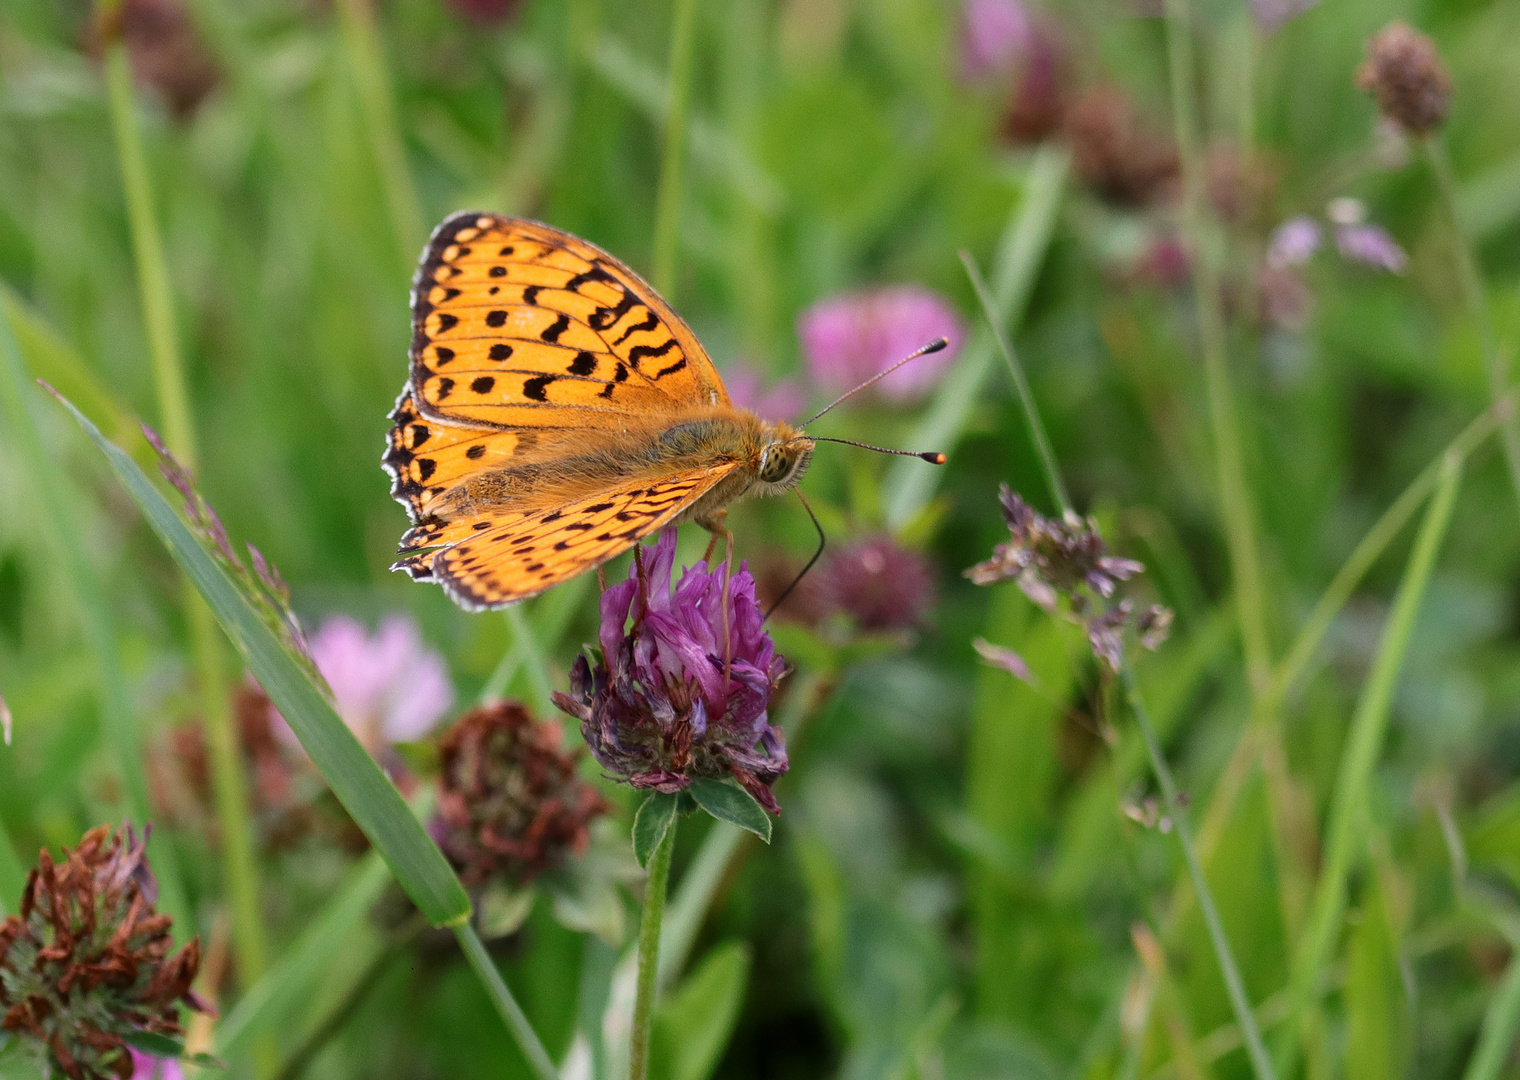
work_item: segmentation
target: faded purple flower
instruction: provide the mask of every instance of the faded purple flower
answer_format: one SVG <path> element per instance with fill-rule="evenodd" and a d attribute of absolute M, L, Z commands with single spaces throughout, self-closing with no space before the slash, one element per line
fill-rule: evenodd
<path fill-rule="evenodd" d="M 1319 225 L 1311 217 L 1299 216 L 1282 223 L 1273 232 L 1269 242 L 1266 257 L 1267 265 L 1274 268 L 1284 268 L 1301 265 L 1309 261 L 1317 251 L 1321 243 L 1322 235 Z"/>
<path fill-rule="evenodd" d="M 1288 22 L 1317 5 L 1318 0 L 1251 0 L 1250 6 L 1254 18 L 1259 27 L 1266 33 L 1274 33 Z"/>
<path fill-rule="evenodd" d="M 395 743 L 414 741 L 426 735 L 447 711 L 455 697 L 442 657 L 426 647 L 414 622 L 406 616 L 393 615 L 385 619 L 372 637 L 360 623 L 343 615 L 327 618 L 311 642 L 316 666 L 331 688 L 336 710 L 370 753 L 377 753 Z M 294 742 L 295 736 L 283 721 L 276 726 L 282 736 Z"/>
<path fill-rule="evenodd" d="M 152 1057 L 133 1048 L 130 1052 L 133 1069 L 130 1080 L 183 1080 L 184 1073 L 179 1062 L 175 1060 Z"/>
<path fill-rule="evenodd" d="M 918 398 L 934 386 L 953 361 L 965 336 L 964 323 L 944 296 L 923 287 L 908 285 L 839 294 L 816 303 L 799 317 L 797 331 L 812 379 L 823 387 L 836 392 L 848 391 L 941 336 L 949 343 L 945 350 L 915 360 L 876 384 L 883 397 L 903 403 Z"/>
<path fill-rule="evenodd" d="M 1337 225 L 1334 230 L 1337 249 L 1344 259 L 1373 268 L 1400 275 L 1407 267 L 1408 258 L 1406 253 L 1386 230 L 1380 226 L 1368 223 Z"/>
<path fill-rule="evenodd" d="M 771 421 L 796 421 L 806 404 L 806 394 L 796 379 L 784 378 L 767 387 L 762 372 L 744 363 L 735 363 L 725 376 L 724 382 L 733 403 Z"/>
<path fill-rule="evenodd" d="M 1016 651 L 988 642 L 985 638 L 977 637 L 972 640 L 973 648 L 981 659 L 989 665 L 1005 671 L 1022 681 L 1032 684 L 1033 678 L 1024 658 Z"/>
<path fill-rule="evenodd" d="M 1011 70 L 1027 57 L 1033 45 L 1035 31 L 1029 11 L 1019 0 L 964 0 L 961 8 L 960 51 L 961 72 L 964 79 L 973 82 Z"/>
<path fill-rule="evenodd" d="M 1314 306 L 1314 297 L 1296 268 L 1275 266 L 1269 261 L 1258 276 L 1258 288 L 1261 319 L 1266 323 L 1291 332 L 1300 332 L 1308 325 Z"/>
<path fill-rule="evenodd" d="M 1122 666 L 1124 633 L 1133 625 L 1147 649 L 1159 647 L 1170 625 L 1171 612 L 1158 606 L 1149 608 L 1133 621 L 1133 602 L 1127 599 L 1112 602 L 1119 584 L 1143 572 L 1144 567 L 1136 561 L 1110 556 L 1094 521 L 1071 514 L 1059 521 L 1038 514 L 1004 483 L 999 494 L 1004 516 L 1011 534 L 1011 541 L 998 545 L 991 558 L 967 570 L 964 574 L 979 586 L 1014 580 L 1031 600 L 1052 614 L 1060 614 L 1060 602 L 1064 597 L 1072 620 L 1083 625 L 1095 654 L 1116 671 Z"/>
<path fill-rule="evenodd" d="M 1089 603 L 1088 592 L 1103 600 L 1112 596 L 1118 584 L 1143 571 L 1142 563 L 1110 555 L 1094 521 L 1071 516 L 1061 521 L 1041 516 L 1004 483 L 999 496 L 1004 518 L 1012 535 L 1011 541 L 998 545 L 992 557 L 965 572 L 974 583 L 984 585 L 1014 579 L 1029 598 L 1049 612 L 1056 609 L 1059 596 L 1065 595 L 1080 615 Z"/>
<path fill-rule="evenodd" d="M 1066 111 L 1070 67 L 1066 40 L 1059 26 L 1045 13 L 1033 18 L 1033 32 L 1001 124 L 1002 135 L 1015 145 L 1039 143 L 1059 132 Z"/>
<path fill-rule="evenodd" d="M 827 610 L 845 613 L 865 630 L 909 629 L 921 625 L 934 600 L 934 579 L 932 570 L 925 559 L 888 536 L 882 535 L 863 539 L 830 553 L 818 573 L 818 598 Z"/>
<path fill-rule="evenodd" d="M 666 529 L 654 546 L 637 548 L 628 580 L 605 591 L 601 599 L 600 656 L 579 656 L 571 673 L 571 694 L 554 693 L 555 705 L 581 721 L 582 735 L 603 768 L 637 788 L 677 793 L 696 779 L 734 777 L 772 814 L 780 813 L 770 787 L 789 767 L 782 732 L 768 722 L 769 699 L 787 669 L 765 630 L 753 579 L 744 566 L 725 583 L 723 567 L 710 571 L 703 561 L 686 570 L 672 590 L 676 529 Z"/>

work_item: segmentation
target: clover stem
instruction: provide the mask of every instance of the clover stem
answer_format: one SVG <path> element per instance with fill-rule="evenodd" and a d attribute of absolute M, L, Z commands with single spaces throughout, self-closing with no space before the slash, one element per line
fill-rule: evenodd
<path fill-rule="evenodd" d="M 649 1066 L 649 1055 L 661 931 L 666 900 L 670 866 L 677 823 L 673 820 L 649 859 L 647 884 L 638 945 L 638 968 L 632 1029 L 630 1040 L 630 1080 L 646 1080 Z"/>

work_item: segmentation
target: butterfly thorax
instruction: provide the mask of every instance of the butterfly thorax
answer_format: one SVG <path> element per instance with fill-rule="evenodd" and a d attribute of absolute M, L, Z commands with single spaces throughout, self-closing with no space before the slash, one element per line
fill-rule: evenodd
<path fill-rule="evenodd" d="M 494 510 L 524 512 L 563 504 L 621 482 L 647 479 L 653 484 L 675 472 L 732 466 L 731 472 L 680 517 L 699 521 L 731 502 L 751 495 L 783 493 L 799 481 L 811 457 L 813 441 L 790 425 L 765 421 L 748 411 L 723 405 L 685 411 L 679 415 L 626 420 L 617 430 L 561 431 L 548 454 L 539 454 L 528 439 L 506 467 L 480 471 L 425 503 L 425 516 L 443 521 Z"/>

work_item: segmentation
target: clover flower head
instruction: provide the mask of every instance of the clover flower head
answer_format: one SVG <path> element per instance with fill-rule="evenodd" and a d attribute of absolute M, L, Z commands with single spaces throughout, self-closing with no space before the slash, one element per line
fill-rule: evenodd
<path fill-rule="evenodd" d="M 414 621 L 400 614 L 385 618 L 372 636 L 360 622 L 345 616 L 333 616 L 324 621 L 310 643 L 315 665 L 331 689 L 335 709 L 370 753 L 378 753 L 397 743 L 414 741 L 428 734 L 453 703 L 454 693 L 443 658 L 425 645 Z M 295 736 L 283 721 L 276 727 L 282 736 L 294 742 Z"/>
<path fill-rule="evenodd" d="M 183 1070 L 178 1061 L 153 1057 L 131 1048 L 130 1053 L 133 1070 L 130 1075 L 132 1080 L 183 1080 L 184 1075 Z"/>
<path fill-rule="evenodd" d="M 861 539 L 829 554 L 818 572 L 817 597 L 826 611 L 843 613 L 865 630 L 904 630 L 921 626 L 934 601 L 935 585 L 932 569 L 924 558 L 885 534 Z"/>
<path fill-rule="evenodd" d="M 1100 198 L 1122 207 L 1140 209 L 1165 200 L 1174 191 L 1181 169 L 1175 145 L 1159 127 L 1143 119 L 1127 96 L 1114 87 L 1098 86 L 1085 91 L 1066 113 L 1065 132 L 1072 151 L 1075 172 Z"/>
<path fill-rule="evenodd" d="M 834 392 L 848 391 L 937 338 L 945 338 L 949 348 L 917 359 L 882 379 L 875 388 L 883 397 L 896 402 L 912 402 L 932 388 L 954 360 L 966 333 L 959 314 L 942 295 L 921 286 L 905 285 L 845 293 L 823 299 L 806 310 L 798 320 L 797 331 L 812 379 L 821 387 Z"/>
<path fill-rule="evenodd" d="M 733 777 L 773 815 L 780 811 L 770 788 L 789 767 L 782 732 L 768 721 L 769 700 L 787 669 L 765 629 L 752 578 L 745 566 L 726 580 L 723 566 L 710 571 L 704 561 L 688 569 L 671 588 L 677 531 L 667 528 L 654 546 L 637 548 L 628 580 L 605 591 L 601 599 L 600 656 L 579 656 L 571 673 L 571 694 L 555 693 L 555 705 L 580 721 L 582 733 L 595 758 L 611 774 L 635 787 L 670 793 L 684 790 L 694 779 Z"/>
<path fill-rule="evenodd" d="M 1369 41 L 1364 61 L 1355 75 L 1358 86 L 1375 97 L 1380 113 L 1393 121 L 1407 134 L 1419 136 L 1438 130 L 1444 123 L 1450 107 L 1452 80 L 1432 40 L 1403 21 L 1396 20 L 1381 30 Z"/>
<path fill-rule="evenodd" d="M 154 911 L 158 887 L 145 858 L 146 839 L 127 826 L 113 835 L 105 825 L 87 832 L 78 846 L 57 863 L 45 849 L 28 877 L 18 914 L 0 922 L 0 1028 L 19 1034 L 71 1080 L 104 1080 L 131 1077 L 137 1068 L 125 1038 L 140 1031 L 175 1037 L 181 1034 L 178 1005 L 210 1011 L 190 990 L 201 960 L 198 938 L 172 956 L 171 919 Z"/>
<path fill-rule="evenodd" d="M 106 46 L 117 40 L 124 41 L 135 78 L 157 92 L 176 120 L 187 120 L 222 79 L 213 55 L 196 30 L 195 22 L 182 0 L 124 0 L 92 25 L 86 45 L 91 53 L 102 55 Z"/>
<path fill-rule="evenodd" d="M 970 83 L 1010 70 L 1025 59 L 1033 45 L 1034 25 L 1028 8 L 1019 0 L 964 0 L 960 14 L 960 60 L 962 77 Z"/>
<path fill-rule="evenodd" d="M 753 366 L 741 363 L 731 366 L 723 381 L 734 404 L 752 411 L 763 419 L 774 421 L 795 421 L 806 405 L 806 396 L 801 385 L 795 379 L 783 378 L 767 386 L 763 374 Z"/>
<path fill-rule="evenodd" d="M 451 727 L 440 742 L 441 767 L 437 810 L 429 830 L 466 885 L 480 885 L 498 876 L 514 887 L 526 884 L 540 873 L 562 862 L 570 853 L 583 853 L 589 843 L 589 821 L 610 809 L 605 800 L 576 774 L 576 755 L 563 750 L 559 725 L 535 720 L 521 702 L 505 701 L 470 710 Z"/>
<path fill-rule="evenodd" d="M 1060 520 L 1043 517 L 1004 483 L 999 498 L 1012 539 L 997 546 L 991 558 L 968 569 L 964 574 L 977 585 L 989 585 L 1013 580 L 1030 599 L 1051 614 L 1059 614 L 1064 600 L 1072 618 L 1084 626 L 1095 654 L 1116 671 L 1122 666 L 1124 632 L 1133 626 L 1144 646 L 1153 649 L 1160 646 L 1170 625 L 1171 613 L 1160 606 L 1148 608 L 1137 619 L 1132 600 L 1116 600 L 1117 586 L 1143 572 L 1142 563 L 1110 555 L 1094 520 L 1070 514 Z"/>

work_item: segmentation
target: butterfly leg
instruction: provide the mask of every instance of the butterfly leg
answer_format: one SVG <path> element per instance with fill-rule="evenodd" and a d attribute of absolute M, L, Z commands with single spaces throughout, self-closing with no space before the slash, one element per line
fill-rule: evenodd
<path fill-rule="evenodd" d="M 721 536 L 725 543 L 725 564 L 731 559 L 734 542 L 734 535 L 725 525 L 728 509 L 724 507 L 697 519 L 697 523 L 712 534 L 702 560 L 710 566 L 713 552 Z"/>
<path fill-rule="evenodd" d="M 734 543 L 733 533 L 726 527 L 727 507 L 722 507 L 695 520 L 713 535 L 704 554 L 704 562 L 711 566 L 711 556 L 720 536 L 725 542 L 724 571 L 721 600 L 724 637 L 724 686 L 726 691 L 728 684 L 732 658 L 731 630 L 729 624 L 729 572 Z"/>

